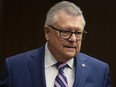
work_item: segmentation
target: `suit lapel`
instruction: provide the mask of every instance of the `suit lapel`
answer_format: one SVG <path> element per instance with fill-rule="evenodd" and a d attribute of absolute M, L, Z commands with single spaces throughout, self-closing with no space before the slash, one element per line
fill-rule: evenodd
<path fill-rule="evenodd" d="M 76 55 L 75 62 L 75 80 L 74 87 L 84 87 L 85 84 L 87 79 L 89 68 L 88 63 L 87 65 L 87 60 L 80 52 L 77 57 Z"/>
<path fill-rule="evenodd" d="M 43 46 L 42 48 L 39 48 L 41 49 L 34 51 L 36 52 L 33 52 L 31 56 L 32 58 L 31 57 L 29 61 L 28 59 L 28 64 L 29 68 L 30 72 L 29 70 L 32 79 L 33 85 L 33 87 L 46 87 L 45 75 L 44 64 L 44 54 L 45 50 Z"/>

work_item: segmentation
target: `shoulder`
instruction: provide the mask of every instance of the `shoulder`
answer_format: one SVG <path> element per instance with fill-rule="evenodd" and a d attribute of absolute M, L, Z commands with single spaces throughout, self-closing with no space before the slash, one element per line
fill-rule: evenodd
<path fill-rule="evenodd" d="M 97 76 L 100 76 L 104 74 L 105 75 L 107 71 L 108 74 L 109 70 L 109 65 L 106 63 L 102 61 L 97 59 L 97 58 L 87 55 L 83 53 L 79 53 L 76 58 L 77 59 L 77 63 L 82 64 L 80 65 L 84 64 L 87 65 L 85 66 L 89 68 L 88 69 L 92 75 L 93 71 L 95 73 L 99 75 Z M 79 63 L 80 62 L 82 63 Z"/>
<path fill-rule="evenodd" d="M 86 63 L 94 67 L 98 67 L 101 68 L 99 67 L 104 68 L 108 67 L 110 66 L 106 63 L 96 58 L 83 53 L 78 53 L 80 54 L 76 57 L 78 57 L 84 61 L 88 62 Z"/>
<path fill-rule="evenodd" d="M 42 47 L 28 51 L 14 55 L 6 58 L 6 61 L 13 62 L 23 62 L 29 60 L 29 59 L 37 56 L 43 51 L 44 51 L 44 46 L 42 46 Z"/>

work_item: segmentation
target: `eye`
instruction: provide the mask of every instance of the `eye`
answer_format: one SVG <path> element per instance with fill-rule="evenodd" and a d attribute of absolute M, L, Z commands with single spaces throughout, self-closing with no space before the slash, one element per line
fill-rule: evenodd
<path fill-rule="evenodd" d="M 70 31 L 63 30 L 60 32 L 65 33 L 70 33 Z"/>
<path fill-rule="evenodd" d="M 60 32 L 64 35 L 68 35 L 72 33 L 69 31 L 63 30 Z"/>
<path fill-rule="evenodd" d="M 75 34 L 80 35 L 83 33 L 81 32 L 75 32 Z"/>

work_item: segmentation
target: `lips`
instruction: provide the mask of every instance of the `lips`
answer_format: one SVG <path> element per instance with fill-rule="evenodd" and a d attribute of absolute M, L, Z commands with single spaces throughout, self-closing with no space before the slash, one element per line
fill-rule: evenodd
<path fill-rule="evenodd" d="M 77 47 L 75 46 L 65 46 L 63 47 L 69 48 L 73 48 L 73 49 Z"/>

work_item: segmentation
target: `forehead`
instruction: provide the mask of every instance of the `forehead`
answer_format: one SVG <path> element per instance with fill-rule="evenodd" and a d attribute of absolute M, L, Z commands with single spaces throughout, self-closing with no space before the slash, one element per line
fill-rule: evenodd
<path fill-rule="evenodd" d="M 73 28 L 77 29 L 75 28 L 79 29 L 83 29 L 84 27 L 84 22 L 83 17 L 79 15 L 80 16 L 75 16 L 69 15 L 63 12 L 59 12 L 56 16 L 55 18 L 56 24 L 58 27 L 65 28 Z"/>

